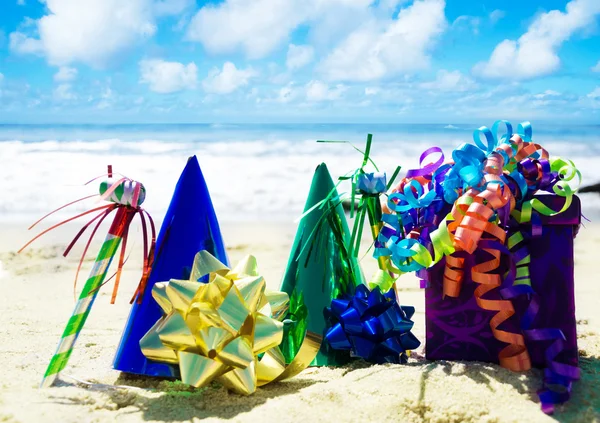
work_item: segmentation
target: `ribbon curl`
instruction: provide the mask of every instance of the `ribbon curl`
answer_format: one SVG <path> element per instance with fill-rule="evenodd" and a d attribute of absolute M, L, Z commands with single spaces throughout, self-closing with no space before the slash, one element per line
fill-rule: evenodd
<path fill-rule="evenodd" d="M 374 363 L 406 363 L 410 351 L 415 349 L 421 344 L 411 331 L 413 323 L 410 319 L 415 311 L 414 307 L 398 305 L 393 290 L 383 294 L 377 286 L 371 291 L 364 285 L 360 285 L 352 298 L 334 299 L 325 314 L 334 324 L 326 333 L 325 338 L 333 349 L 350 350 L 352 355 Z"/>
<path fill-rule="evenodd" d="M 546 366 L 544 370 L 544 385 L 538 392 L 543 411 L 548 414 L 554 414 L 555 404 L 564 403 L 570 398 L 573 382 L 580 378 L 580 370 L 575 366 L 557 362 L 556 358 L 565 348 L 565 338 L 563 332 L 556 328 L 550 328 L 532 329 L 532 327 L 540 308 L 540 299 L 539 294 L 532 290 L 529 267 L 531 260 L 528 248 L 530 238 L 540 236 L 542 231 L 533 224 L 530 235 L 525 234 L 523 230 L 514 231 L 507 241 L 507 245 L 516 263 L 516 279 L 513 285 L 502 290 L 501 294 L 503 298 L 510 299 L 525 295 L 530 298 L 529 304 L 521 320 L 521 328 L 527 342 L 552 342 L 545 352 Z"/>
<path fill-rule="evenodd" d="M 503 246 L 506 242 L 506 230 L 512 223 L 525 224 L 531 223 L 532 236 L 540 236 L 542 232 L 541 216 L 554 216 L 567 210 L 581 181 L 581 174 L 570 160 L 551 158 L 545 149 L 532 141 L 533 132 L 530 122 L 519 123 L 515 132 L 509 121 L 496 121 L 491 129 L 482 126 L 473 132 L 473 144 L 463 144 L 452 152 L 452 161 L 443 164 L 443 152 L 437 147 L 425 151 L 420 158 L 420 169 L 410 170 L 390 196 L 379 237 L 382 248 L 376 249 L 375 256 L 388 256 L 401 271 L 415 271 L 426 280 L 425 270 L 446 256 L 443 284 L 443 294 L 456 298 L 460 295 L 465 269 L 465 258 L 473 253 L 483 261 L 471 268 L 471 279 L 479 285 L 474 294 L 480 308 L 496 312 L 490 323 L 494 336 L 509 345 L 499 354 L 500 365 L 516 370 L 526 370 L 530 365 L 524 340 L 554 340 L 546 352 L 547 363 L 545 388 L 540 393 L 544 411 L 551 412 L 551 402 L 561 402 L 567 399 L 572 380 L 576 379 L 578 369 L 554 362 L 555 357 L 564 349 L 561 331 L 553 329 L 529 330 L 539 307 L 538 295 L 532 290 L 529 278 L 529 257 L 526 244 L 513 237 L 509 238 L 509 246 L 521 245 L 518 250 L 510 252 Z M 501 323 L 511 318 L 515 312 L 510 300 L 520 295 L 527 295 L 531 300 L 521 323 L 521 334 L 499 330 Z M 557 208 L 551 208 L 534 195 L 543 191 L 565 198 L 563 205 Z M 514 273 L 503 275 L 499 273 L 502 255 L 513 261 Z M 506 284 L 514 285 L 500 290 L 501 299 L 491 300 L 488 293 L 499 288 L 503 279 Z M 442 154 L 442 158 L 433 161 L 429 156 L 438 151 Z M 445 205 L 453 205 L 450 214 L 445 211 Z M 551 384 L 559 385 L 560 390 L 552 389 Z"/>
<path fill-rule="evenodd" d="M 179 365 L 181 379 L 184 383 L 197 387 L 205 386 L 213 380 L 217 380 L 232 391 L 245 395 L 252 394 L 258 386 L 292 377 L 306 368 L 319 352 L 321 337 L 308 331 L 298 353 L 291 363 L 286 365 L 284 357 L 278 346 L 282 341 L 284 330 L 283 319 L 288 309 L 288 294 L 281 292 L 265 292 L 266 283 L 258 273 L 256 259 L 252 256 L 246 256 L 233 270 L 227 267 L 205 250 L 196 254 L 190 280 L 173 280 L 155 285 L 151 293 L 165 314 L 140 341 L 141 350 L 148 359 Z M 205 275 L 209 275 L 209 282 L 205 284 L 196 281 Z"/>
<path fill-rule="evenodd" d="M 83 262 L 94 237 L 103 221 L 114 211 L 124 211 L 116 214 L 121 219 L 112 224 L 116 227 L 121 227 L 122 241 L 119 262 L 115 274 L 106 280 L 104 284 L 116 277 L 110 304 L 115 303 L 123 267 L 126 260 L 125 255 L 130 225 L 135 215 L 139 215 L 142 226 L 143 250 L 143 258 L 142 277 L 130 301 L 132 304 L 134 300 L 141 304 L 143 293 L 152 269 L 156 242 L 156 231 L 153 219 L 148 212 L 141 207 L 146 195 L 145 187 L 139 182 L 119 174 L 120 178 L 115 181 L 112 166 L 109 165 L 107 173 L 88 181 L 85 185 L 105 176 L 109 177 L 107 181 L 103 181 L 99 187 L 99 194 L 84 197 L 66 204 L 52 211 L 41 218 L 28 228 L 30 230 L 50 216 L 59 211 L 82 201 L 97 197 L 101 201 L 109 201 L 110 204 L 99 206 L 57 223 L 46 229 L 27 242 L 17 253 L 21 252 L 40 237 L 58 227 L 87 215 L 96 212 L 100 212 L 83 226 L 68 245 L 63 254 L 66 257 L 87 229 L 96 223 L 85 245 L 76 270 L 73 289 L 75 293 L 79 275 Z M 150 226 L 150 237 L 148 230 L 148 222 Z"/>

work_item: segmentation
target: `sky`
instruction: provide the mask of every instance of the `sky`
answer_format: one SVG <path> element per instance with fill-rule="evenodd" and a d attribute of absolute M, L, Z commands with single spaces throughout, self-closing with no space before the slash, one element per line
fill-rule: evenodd
<path fill-rule="evenodd" d="M 578 123 L 600 123 L 600 0 L 289 0 L 0 0 L 0 123 L 152 123 L 273 122 L 490 123 L 497 119 L 559 121 Z"/>

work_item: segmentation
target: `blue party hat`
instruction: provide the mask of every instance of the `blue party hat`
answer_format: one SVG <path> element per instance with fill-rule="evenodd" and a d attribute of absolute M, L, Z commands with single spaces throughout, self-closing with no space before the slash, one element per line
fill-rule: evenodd
<path fill-rule="evenodd" d="M 149 360 L 142 353 L 139 343 L 142 338 L 164 313 L 150 294 L 154 284 L 172 279 L 187 279 L 196 253 L 201 250 L 206 250 L 223 263 L 228 264 L 226 253 L 216 216 L 207 187 L 196 157 L 189 157 L 187 164 L 178 181 L 168 210 L 161 228 L 157 241 L 154 265 L 140 304 L 133 304 L 113 365 L 114 369 L 129 373 L 166 377 L 178 377 L 178 369 L 174 366 Z"/>

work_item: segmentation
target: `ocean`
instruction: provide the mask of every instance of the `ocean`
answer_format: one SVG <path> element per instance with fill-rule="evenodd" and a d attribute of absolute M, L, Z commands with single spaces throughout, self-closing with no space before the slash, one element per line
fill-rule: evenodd
<path fill-rule="evenodd" d="M 95 183 L 84 187 L 85 182 L 105 172 L 108 164 L 113 165 L 114 170 L 144 183 L 148 192 L 144 207 L 159 218 L 166 211 L 175 183 L 189 156 L 197 155 L 218 215 L 222 221 L 292 221 L 301 214 L 315 167 L 323 161 L 327 164 L 334 179 L 361 166 L 362 156 L 349 145 L 336 143 L 316 143 L 317 139 L 350 141 L 358 148 L 364 148 L 367 133 L 373 134 L 371 157 L 380 169 L 391 173 L 399 164 L 403 171 L 419 166 L 419 155 L 430 146 L 441 146 L 449 158 L 453 148 L 464 142 L 471 142 L 475 125 L 461 124 L 162 124 L 98 125 L 16 125 L 0 124 L 0 168 L 3 174 L 0 189 L 0 222 L 32 220 L 74 199 L 93 193 L 97 188 Z M 583 186 L 600 182 L 600 126 L 562 126 L 533 123 L 534 140 L 545 147 L 551 155 L 572 159 L 583 174 Z M 600 219 L 600 195 L 585 193 L 582 197 L 584 215 L 594 221 Z M 60 218 L 88 208 L 91 204 L 83 202 L 56 216 Z M 341 184 L 340 192 L 348 191 L 348 184 Z"/>

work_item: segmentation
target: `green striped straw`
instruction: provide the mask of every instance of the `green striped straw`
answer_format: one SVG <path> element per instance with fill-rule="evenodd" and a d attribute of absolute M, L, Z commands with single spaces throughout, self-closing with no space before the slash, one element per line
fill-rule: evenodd
<path fill-rule="evenodd" d="M 59 374 L 66 366 L 74 347 L 76 341 L 84 325 L 98 293 L 106 277 L 108 270 L 121 242 L 124 231 L 135 214 L 135 209 L 128 207 L 120 207 L 117 212 L 104 242 L 96 259 L 93 267 L 77 302 L 72 315 L 63 333 L 56 351 L 49 364 L 40 386 L 42 388 L 51 386 Z"/>

